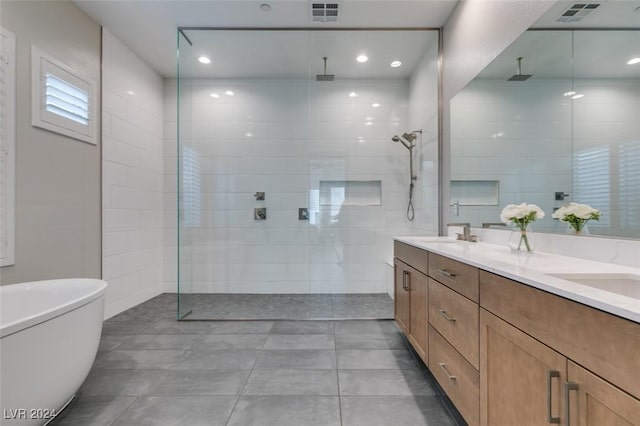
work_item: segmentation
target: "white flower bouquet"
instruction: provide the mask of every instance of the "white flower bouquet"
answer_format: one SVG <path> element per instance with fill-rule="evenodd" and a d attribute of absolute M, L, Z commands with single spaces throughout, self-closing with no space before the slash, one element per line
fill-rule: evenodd
<path fill-rule="evenodd" d="M 527 252 L 532 252 L 533 249 L 527 234 L 527 229 L 528 225 L 538 219 L 544 218 L 545 214 L 543 210 L 539 206 L 532 204 L 523 203 L 518 205 L 511 204 L 506 206 L 502 211 L 500 217 L 501 221 L 506 224 L 513 223 L 514 226 L 520 230 L 520 234 L 516 244 L 512 245 L 512 249 L 519 251 L 523 251 L 523 244 Z"/>
<path fill-rule="evenodd" d="M 599 220 L 601 215 L 600 211 L 595 209 L 588 205 L 584 204 L 579 204 L 573 202 L 566 206 L 563 206 L 553 213 L 552 217 L 568 223 L 577 233 L 581 233 L 589 220 Z"/>

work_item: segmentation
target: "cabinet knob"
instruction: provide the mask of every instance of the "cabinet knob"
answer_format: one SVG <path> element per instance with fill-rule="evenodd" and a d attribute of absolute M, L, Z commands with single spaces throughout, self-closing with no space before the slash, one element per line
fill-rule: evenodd
<path fill-rule="evenodd" d="M 439 362 L 441 363 L 437 363 L 447 376 L 449 380 L 456 380 L 456 376 L 450 374 L 447 369 L 445 363 Z"/>

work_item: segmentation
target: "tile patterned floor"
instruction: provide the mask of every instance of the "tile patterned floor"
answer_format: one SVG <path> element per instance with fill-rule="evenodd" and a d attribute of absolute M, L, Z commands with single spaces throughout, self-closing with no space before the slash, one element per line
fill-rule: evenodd
<path fill-rule="evenodd" d="M 75 401 L 52 425 L 126 425 L 195 426 L 204 425 L 249 426 L 405 426 L 451 426 L 455 424 L 427 379 L 426 374 L 392 321 L 232 321 L 178 322 L 171 318 L 175 315 L 175 299 L 163 295 L 127 311 L 105 322 L 100 349 L 94 366 Z"/>
<path fill-rule="evenodd" d="M 187 303 L 192 309 L 192 313 L 186 318 L 202 320 L 217 319 L 221 320 L 232 319 L 330 319 L 393 319 L 394 305 L 393 300 L 385 293 L 379 294 L 338 294 L 334 295 L 312 294 L 195 294 L 187 295 Z"/>

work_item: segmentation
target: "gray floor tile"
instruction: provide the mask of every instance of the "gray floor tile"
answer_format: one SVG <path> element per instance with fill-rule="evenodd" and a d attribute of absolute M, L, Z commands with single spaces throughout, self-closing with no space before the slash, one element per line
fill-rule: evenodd
<path fill-rule="evenodd" d="M 132 396 L 143 395 L 147 393 L 164 372 L 164 370 L 126 370 L 104 369 L 92 369 L 80 390 L 81 396 L 113 395 Z"/>
<path fill-rule="evenodd" d="M 135 397 L 94 396 L 96 397 L 80 397 L 75 401 L 57 418 L 48 425 L 52 426 L 104 426 L 111 425 L 113 421 L 121 415 L 134 401 Z"/>
<path fill-rule="evenodd" d="M 271 330 L 270 334 L 333 334 L 333 322 L 329 321 L 277 321 Z"/>
<path fill-rule="evenodd" d="M 243 390 L 243 395 L 327 395 L 338 395 L 337 376 L 335 370 L 312 370 L 290 369 L 276 369 L 272 370 L 253 370 Z"/>
<path fill-rule="evenodd" d="M 406 349 L 406 344 L 402 337 L 398 333 L 392 334 L 377 333 L 373 334 L 346 334 L 343 333 L 335 335 L 336 349 Z"/>
<path fill-rule="evenodd" d="M 191 349 L 192 351 L 221 349 L 251 349 L 258 350 L 262 348 L 267 337 L 267 334 L 210 334 L 199 340 Z"/>
<path fill-rule="evenodd" d="M 336 369 L 337 367 L 335 351 L 331 350 L 262 350 L 255 364 L 254 369 Z"/>
<path fill-rule="evenodd" d="M 136 320 L 120 321 L 116 321 L 108 320 L 103 323 L 102 334 L 103 336 L 114 335 L 134 335 L 139 334 L 146 328 L 150 327 L 153 323 L 153 321 L 142 321 Z"/>
<path fill-rule="evenodd" d="M 115 350 L 98 356 L 93 368 L 102 369 L 166 369 L 184 355 L 185 351 L 175 350 Z"/>
<path fill-rule="evenodd" d="M 382 426 L 399 425 L 422 426 L 454 426 L 453 422 L 444 409 L 438 397 L 421 396 L 343 396 L 341 399 L 342 421 L 343 426 Z"/>
<path fill-rule="evenodd" d="M 235 349 L 230 350 L 202 350 L 195 352 L 188 352 L 183 359 L 172 366 L 172 369 L 179 370 L 217 369 L 252 369 L 260 352 L 255 350 Z"/>
<path fill-rule="evenodd" d="M 103 335 L 101 338 L 98 350 L 98 352 L 103 352 L 110 351 L 115 349 L 124 342 L 132 337 L 131 335 L 117 335 Z"/>
<path fill-rule="evenodd" d="M 200 334 L 209 333 L 212 329 L 213 326 L 211 322 L 205 321 L 181 321 L 165 319 L 155 322 L 142 330 L 139 334 Z"/>
<path fill-rule="evenodd" d="M 408 350 L 337 350 L 338 369 L 417 369 L 415 362 Z"/>
<path fill-rule="evenodd" d="M 289 396 L 280 397 L 276 396 L 244 396 L 239 399 L 227 425 L 230 426 L 340 426 L 340 411 L 338 397 L 317 396 L 313 397 Z"/>
<path fill-rule="evenodd" d="M 119 346 L 118 349 L 125 350 L 145 350 L 175 349 L 186 350 L 201 336 L 196 334 L 169 334 L 165 335 L 161 334 L 141 334 L 131 338 Z"/>
<path fill-rule="evenodd" d="M 228 418 L 238 397 L 232 396 L 204 397 L 200 396 L 190 397 L 174 397 L 139 397 L 117 420 L 113 425 L 146 426 L 223 426 Z"/>
<path fill-rule="evenodd" d="M 418 370 L 339 370 L 338 374 L 339 378 L 340 395 L 409 395 L 431 396 L 435 395 L 433 388 L 428 384 L 423 373 Z"/>
<path fill-rule="evenodd" d="M 169 370 L 158 380 L 148 393 L 150 395 L 174 395 L 178 396 L 203 395 L 239 395 L 243 387 L 246 382 L 251 370 Z"/>
<path fill-rule="evenodd" d="M 273 321 L 219 321 L 213 323 L 213 327 L 211 331 L 212 334 L 233 334 L 248 333 L 252 334 L 269 333 L 273 325 Z"/>
<path fill-rule="evenodd" d="M 346 321 L 337 321 L 335 324 L 335 331 L 336 335 L 341 333 L 350 334 L 398 334 L 399 331 L 393 320 L 369 320 L 365 321 L 355 320 L 348 320 Z"/>
<path fill-rule="evenodd" d="M 264 350 L 285 350 L 308 349 L 335 349 L 334 335 L 321 334 L 299 335 L 278 335 L 270 334 L 264 345 Z"/>

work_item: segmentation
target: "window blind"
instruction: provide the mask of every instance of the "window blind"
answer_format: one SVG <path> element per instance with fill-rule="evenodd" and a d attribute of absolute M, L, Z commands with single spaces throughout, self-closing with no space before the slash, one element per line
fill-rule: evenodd
<path fill-rule="evenodd" d="M 45 73 L 45 109 L 50 112 L 84 125 L 89 125 L 89 93 L 75 86 L 61 78 L 51 73 Z"/>
<path fill-rule="evenodd" d="M 606 227 L 610 226 L 610 194 L 611 190 L 610 181 L 610 151 L 609 146 L 601 146 L 580 151 L 574 154 L 574 172 L 573 174 L 574 198 L 577 202 L 589 205 L 596 209 L 600 210 L 601 216 L 600 221 L 591 221 L 589 227 Z"/>
<path fill-rule="evenodd" d="M 620 220 L 622 228 L 635 229 L 640 228 L 640 159 L 640 141 L 633 141 L 620 144 L 618 149 L 619 165 L 619 178 L 620 208 Z"/>

